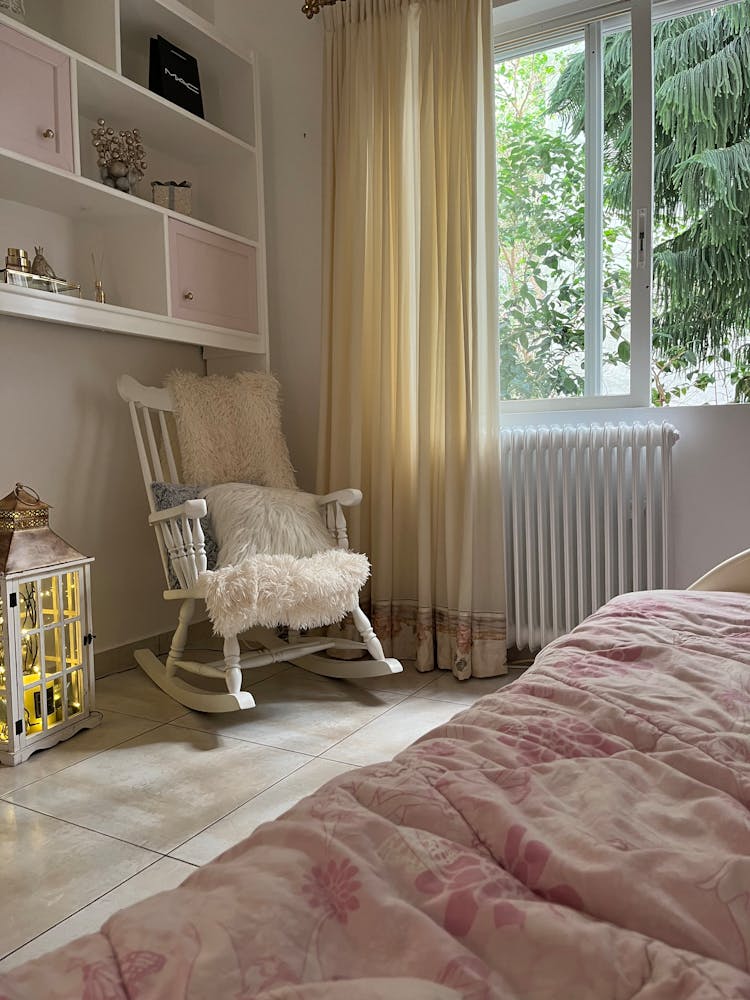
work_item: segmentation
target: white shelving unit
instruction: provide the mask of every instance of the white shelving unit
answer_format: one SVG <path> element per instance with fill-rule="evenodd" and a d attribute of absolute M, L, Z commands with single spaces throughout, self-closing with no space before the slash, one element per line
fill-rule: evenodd
<path fill-rule="evenodd" d="M 80 300 L 0 283 L 0 313 L 263 356 L 255 361 L 268 364 L 267 285 L 259 97 L 254 55 L 218 35 L 211 21 L 214 0 L 26 0 L 27 16 L 24 23 L 0 15 L 0 264 L 7 245 L 32 250 L 41 244 L 58 274 L 83 286 Z M 157 33 L 196 57 L 199 66 L 205 121 L 147 90 L 149 41 Z M 99 117 L 116 129 L 140 129 L 149 169 L 132 195 L 102 185 L 90 133 Z M 151 203 L 151 180 L 192 181 L 191 218 Z M 102 260 L 106 304 L 96 303 L 91 253 Z"/>

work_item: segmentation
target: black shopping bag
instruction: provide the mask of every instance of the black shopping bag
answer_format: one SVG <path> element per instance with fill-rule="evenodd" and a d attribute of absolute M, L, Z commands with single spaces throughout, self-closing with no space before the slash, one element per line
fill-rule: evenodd
<path fill-rule="evenodd" d="M 196 59 L 161 36 L 150 39 L 149 89 L 157 94 L 200 117 L 204 117 L 198 66 Z"/>

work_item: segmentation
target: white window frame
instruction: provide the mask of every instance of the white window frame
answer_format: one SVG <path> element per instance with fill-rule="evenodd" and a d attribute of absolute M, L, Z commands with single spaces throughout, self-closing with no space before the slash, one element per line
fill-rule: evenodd
<path fill-rule="evenodd" d="M 495 60 L 501 61 L 579 40 L 583 34 L 586 57 L 586 79 L 585 288 L 584 390 L 583 396 L 500 401 L 502 414 L 651 406 L 652 309 L 651 304 L 652 276 L 653 157 L 654 124 L 652 0 L 632 0 L 628 3 L 616 2 L 594 5 L 586 12 L 549 21 L 535 32 L 529 24 L 514 28 L 506 35 L 495 33 Z M 632 195 L 630 393 L 622 395 L 601 395 L 603 175 L 603 41 L 606 35 L 630 26 L 633 56 L 632 137 Z"/>

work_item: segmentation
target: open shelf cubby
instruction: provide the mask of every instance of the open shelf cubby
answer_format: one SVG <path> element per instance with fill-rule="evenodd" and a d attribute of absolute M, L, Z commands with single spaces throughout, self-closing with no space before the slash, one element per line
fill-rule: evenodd
<path fill-rule="evenodd" d="M 25 23 L 29 28 L 71 50 L 113 70 L 119 69 L 118 25 L 116 19 L 116 0 L 25 0 L 26 19 Z"/>
<path fill-rule="evenodd" d="M 0 15 L 0 83 L 5 109 L 0 108 L 0 229 L 4 246 L 45 246 L 48 259 L 58 274 L 82 286 L 81 300 L 0 285 L 0 314 L 21 315 L 268 356 L 265 236 L 256 67 L 253 56 L 218 36 L 213 25 L 214 0 L 35 0 L 27 0 L 25 23 Z M 159 33 L 197 58 L 206 118 L 199 118 L 148 90 L 149 39 Z M 146 152 L 147 172 L 130 194 L 103 185 L 90 133 L 101 117 L 115 130 L 139 128 Z M 191 181 L 192 207 L 190 217 L 152 203 L 151 181 Z M 94 255 L 107 295 L 106 305 L 94 302 Z M 242 280 L 225 276 L 222 262 L 230 260 L 248 272 Z M 187 253 L 177 262 L 172 251 L 177 225 Z M 40 82 L 30 106 L 23 88 L 36 75 Z M 23 116 L 12 111 L 14 90 L 27 111 Z M 252 284 L 251 308 L 238 291 L 248 282 Z M 43 139 L 52 123 L 57 127 L 50 142 Z"/>
<path fill-rule="evenodd" d="M 216 38 L 209 23 L 186 12 L 178 13 L 174 2 L 166 0 L 120 0 L 120 28 L 122 51 L 122 74 L 143 87 L 148 87 L 149 39 L 158 33 L 198 59 L 205 117 L 207 121 L 250 145 L 255 145 L 253 116 L 248 114 L 248 108 L 254 103 L 252 62 Z"/>

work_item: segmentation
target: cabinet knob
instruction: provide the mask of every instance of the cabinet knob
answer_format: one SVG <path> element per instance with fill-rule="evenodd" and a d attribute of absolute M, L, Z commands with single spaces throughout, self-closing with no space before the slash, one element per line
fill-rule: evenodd
<path fill-rule="evenodd" d="M 47 128 L 42 132 L 42 136 L 47 139 L 55 139 L 55 132 L 52 128 Z"/>
<path fill-rule="evenodd" d="M 183 296 L 185 300 L 192 301 L 194 298 L 194 293 L 191 291 L 186 291 Z"/>

